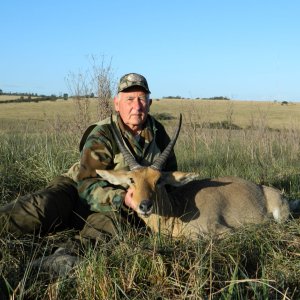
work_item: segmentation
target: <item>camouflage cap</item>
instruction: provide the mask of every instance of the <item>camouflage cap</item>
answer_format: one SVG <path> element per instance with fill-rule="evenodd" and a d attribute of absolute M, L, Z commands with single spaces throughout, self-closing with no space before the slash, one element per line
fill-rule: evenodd
<path fill-rule="evenodd" d="M 143 88 L 147 93 L 151 93 L 150 92 L 147 81 L 145 77 L 139 74 L 135 73 L 128 73 L 130 74 L 125 74 L 125 75 L 121 77 L 118 87 L 118 92 L 121 92 L 131 87 L 135 86 L 139 86 Z"/>

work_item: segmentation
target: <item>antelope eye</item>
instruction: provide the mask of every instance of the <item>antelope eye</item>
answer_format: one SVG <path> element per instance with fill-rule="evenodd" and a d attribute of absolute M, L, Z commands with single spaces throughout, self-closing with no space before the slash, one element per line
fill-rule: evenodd
<path fill-rule="evenodd" d="M 130 183 L 133 184 L 134 184 L 134 179 L 133 178 L 129 178 Z"/>

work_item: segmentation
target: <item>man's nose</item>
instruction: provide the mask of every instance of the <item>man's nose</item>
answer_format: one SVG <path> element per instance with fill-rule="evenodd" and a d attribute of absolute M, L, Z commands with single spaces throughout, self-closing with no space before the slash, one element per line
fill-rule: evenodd
<path fill-rule="evenodd" d="M 133 108 L 134 108 L 138 110 L 141 108 L 142 108 L 142 102 L 138 99 L 134 99 L 133 104 Z"/>

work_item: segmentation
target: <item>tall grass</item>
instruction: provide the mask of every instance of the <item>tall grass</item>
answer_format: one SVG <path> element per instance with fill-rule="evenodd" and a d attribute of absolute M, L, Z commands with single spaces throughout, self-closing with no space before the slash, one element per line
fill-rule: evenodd
<path fill-rule="evenodd" d="M 58 135 L 46 133 L 43 134 L 23 132 L 25 133 L 5 133 L 1 134 L 0 152 L 1 161 L 0 168 L 1 175 L 0 179 L 2 191 L 2 201 L 9 197 L 9 195 L 16 196 L 16 194 L 22 194 L 36 190 L 42 187 L 54 177 L 66 171 L 73 163 L 79 159 L 79 154 L 72 135 L 62 133 Z"/>
<path fill-rule="evenodd" d="M 196 243 L 189 240 L 175 240 L 167 236 L 149 234 L 129 228 L 125 228 L 123 234 L 114 240 L 87 247 L 81 263 L 65 276 L 53 277 L 31 268 L 31 263 L 35 258 L 50 254 L 60 243 L 73 238 L 76 233 L 72 231 L 45 237 L 33 237 L 29 235 L 17 240 L 10 236 L 1 236 L 0 241 L 1 256 L 0 265 L 0 299 L 21 299 L 299 299 L 300 259 L 299 261 L 300 231 L 299 220 L 291 220 L 284 224 L 269 223 L 261 225 L 244 227 L 220 239 L 203 235 Z M 296 129 L 272 130 L 263 122 L 255 122 L 247 128 L 234 129 L 231 125 L 227 129 L 217 128 L 211 123 L 201 122 L 201 114 L 195 123 L 189 115 L 185 115 L 183 127 L 175 149 L 181 170 L 199 172 L 202 177 L 234 175 L 283 189 L 287 197 L 293 198 L 300 197 L 299 183 L 300 151 L 300 133 Z M 49 126 L 50 130 L 32 130 L 28 127 L 22 129 L 11 126 L 0 134 L 0 163 L 1 205 L 17 197 L 41 188 L 55 176 L 65 171 L 79 158 L 78 147 L 78 136 L 66 125 L 55 120 Z M 225 124 L 235 124 L 229 107 Z M 166 124 L 167 130 L 171 133 L 176 120 L 167 120 Z"/>
<path fill-rule="evenodd" d="M 299 196 L 300 152 L 300 131 L 294 128 L 276 130 L 268 128 L 267 124 L 256 122 L 255 126 L 236 129 L 233 123 L 226 123 L 227 129 L 217 128 L 216 130 L 214 123 L 201 123 L 188 122 L 190 116 L 185 116 L 186 121 L 175 147 L 179 162 L 180 169 L 198 172 L 203 177 L 212 177 L 229 175 L 238 176 L 251 180 L 257 183 L 261 183 L 275 186 L 294 196 Z"/>

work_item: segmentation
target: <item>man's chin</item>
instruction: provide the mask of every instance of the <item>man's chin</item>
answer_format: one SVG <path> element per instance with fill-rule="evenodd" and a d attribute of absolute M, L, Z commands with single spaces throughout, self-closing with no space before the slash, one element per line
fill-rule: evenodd
<path fill-rule="evenodd" d="M 144 123 L 145 119 L 145 116 L 135 115 L 133 116 L 131 116 L 130 120 L 132 125 L 136 126 Z"/>

